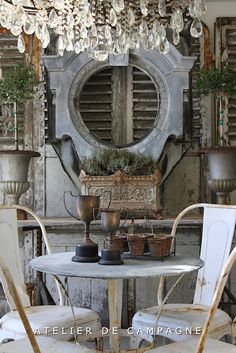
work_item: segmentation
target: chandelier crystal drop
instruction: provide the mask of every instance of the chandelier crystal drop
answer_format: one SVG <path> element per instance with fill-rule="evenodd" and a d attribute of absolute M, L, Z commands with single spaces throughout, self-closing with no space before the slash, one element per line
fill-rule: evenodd
<path fill-rule="evenodd" d="M 169 43 L 166 37 L 166 28 L 172 29 L 174 45 L 178 45 L 180 40 L 180 33 L 184 28 L 185 22 L 191 18 L 190 35 L 195 38 L 200 37 L 203 31 L 200 18 L 206 11 L 206 0 L 134 0 L 130 1 L 124 0 L 50 0 L 46 1 L 40 0 L 0 0 L 0 23 L 2 27 L 9 29 L 12 34 L 18 37 L 18 48 L 21 53 L 25 51 L 24 32 L 29 35 L 34 33 L 41 43 L 42 47 L 46 48 L 50 43 L 53 33 L 57 36 L 57 48 L 59 56 L 63 56 L 64 51 L 73 51 L 78 54 L 86 50 L 90 56 L 99 61 L 105 61 L 110 54 L 117 55 L 126 53 L 130 49 L 137 49 L 142 47 L 146 50 L 159 49 L 161 53 L 166 54 L 169 49 Z"/>

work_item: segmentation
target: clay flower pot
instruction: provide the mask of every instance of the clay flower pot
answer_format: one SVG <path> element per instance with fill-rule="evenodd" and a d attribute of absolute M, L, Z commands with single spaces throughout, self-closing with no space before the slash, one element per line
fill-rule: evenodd
<path fill-rule="evenodd" d="M 170 253 L 172 238 L 171 236 L 161 235 L 163 236 L 158 236 L 151 238 L 148 239 L 148 243 L 150 251 L 151 256 L 154 257 L 159 257 L 168 256 Z"/>
<path fill-rule="evenodd" d="M 112 238 L 112 247 L 113 249 L 117 249 L 121 251 L 119 252 L 122 253 L 124 252 L 124 243 L 126 239 L 126 237 L 121 235 L 114 235 Z"/>
<path fill-rule="evenodd" d="M 143 255 L 145 247 L 147 237 L 145 235 L 141 234 L 131 234 L 127 236 L 129 249 L 132 256 L 139 256 Z"/>

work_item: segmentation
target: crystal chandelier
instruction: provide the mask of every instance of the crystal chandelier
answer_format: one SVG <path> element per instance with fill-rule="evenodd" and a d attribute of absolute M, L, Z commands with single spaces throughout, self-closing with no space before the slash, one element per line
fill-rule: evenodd
<path fill-rule="evenodd" d="M 64 51 L 73 51 L 78 54 L 86 50 L 95 60 L 102 61 L 106 60 L 109 54 L 117 55 L 126 53 L 130 49 L 137 49 L 142 46 L 146 50 L 157 48 L 165 55 L 169 49 L 169 43 L 166 37 L 166 29 L 170 28 L 173 32 L 173 42 L 176 46 L 180 40 L 180 33 L 184 27 L 185 21 L 192 18 L 190 30 L 191 36 L 196 38 L 202 36 L 202 25 L 199 17 L 206 12 L 206 0 L 134 0 L 130 1 L 122 0 L 50 0 L 46 1 L 40 0 L 0 0 L 0 22 L 2 26 L 10 30 L 12 34 L 18 36 L 18 50 L 23 53 L 25 48 L 23 31 L 28 35 L 35 34 L 44 49 L 48 46 L 53 33 L 57 35 L 57 48 L 59 56 L 63 56 Z"/>

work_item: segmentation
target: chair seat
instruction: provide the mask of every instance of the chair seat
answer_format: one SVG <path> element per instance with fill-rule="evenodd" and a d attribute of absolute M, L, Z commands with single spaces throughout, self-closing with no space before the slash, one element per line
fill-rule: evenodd
<path fill-rule="evenodd" d="M 63 306 L 46 305 L 42 306 L 29 307 L 25 308 L 26 313 L 33 331 L 39 335 L 54 335 L 56 339 L 67 341 L 72 338 L 74 329 L 73 324 L 73 318 L 71 308 L 68 306 Z M 79 339 L 83 340 L 83 339 L 87 333 L 87 339 L 95 337 L 101 327 L 99 315 L 90 309 L 74 307 L 74 311 Z M 3 330 L 11 331 L 17 334 L 25 334 L 25 330 L 21 320 L 17 311 L 11 311 L 3 316 L 0 321 L 0 324 Z M 12 338 L 18 339 L 13 336 Z"/>
<path fill-rule="evenodd" d="M 95 351 L 87 348 L 80 345 L 73 344 L 69 342 L 62 342 L 50 337 L 37 336 L 36 339 L 39 345 L 41 353 L 95 353 Z M 28 338 L 24 338 L 19 340 L 0 345 L 0 353 L 17 353 L 15 352 L 24 353 L 33 353 L 32 347 L 30 343 Z"/>
<path fill-rule="evenodd" d="M 14 338 L 12 337 L 13 335 L 12 331 L 10 331 L 4 330 L 0 328 L 0 344 L 1 344 L 3 340 L 7 339 L 11 339 L 12 338 L 16 340 L 20 339 L 25 337 L 25 333 L 14 333 Z"/>
<path fill-rule="evenodd" d="M 199 337 L 196 337 L 196 336 L 184 341 L 171 343 L 166 345 L 146 351 L 145 353 L 196 353 L 197 343 L 198 345 Z M 208 338 L 203 352 L 206 353 L 234 353 L 236 352 L 236 348 L 234 345 L 219 341 L 214 339 Z"/>
<path fill-rule="evenodd" d="M 166 336 L 171 339 L 171 335 L 179 336 L 177 340 L 186 339 L 186 335 L 200 334 L 203 326 L 206 320 L 209 308 L 208 306 L 189 304 L 165 304 L 158 321 L 156 320 L 159 310 L 159 306 L 156 306 L 141 310 L 134 315 L 132 325 L 134 332 L 138 332 L 139 335 L 144 337 L 153 332 L 149 329 L 153 328 L 155 333 L 162 336 Z M 218 335 L 218 331 L 222 331 L 226 328 L 230 329 L 231 319 L 229 315 L 223 311 L 218 309 L 215 317 L 210 326 L 209 334 Z"/>

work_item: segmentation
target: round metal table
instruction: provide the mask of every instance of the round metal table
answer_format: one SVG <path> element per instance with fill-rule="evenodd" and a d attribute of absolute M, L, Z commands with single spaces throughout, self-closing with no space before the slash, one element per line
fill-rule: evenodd
<path fill-rule="evenodd" d="M 71 259 L 74 253 L 70 252 L 65 253 L 58 253 L 49 255 L 41 256 L 30 261 L 31 267 L 38 271 L 54 275 L 85 278 L 106 279 L 108 283 L 109 323 L 110 327 L 110 348 L 112 352 L 119 352 L 119 335 L 111 334 L 114 332 L 114 328 L 119 329 L 121 328 L 122 293 L 123 288 L 123 279 L 146 278 L 155 278 L 165 276 L 181 276 L 186 273 L 197 270 L 203 266 L 203 261 L 197 258 L 183 256 L 181 255 L 170 256 L 163 261 L 151 259 L 124 259 L 124 264 L 115 266 L 101 265 L 97 263 L 84 263 L 72 262 Z"/>

